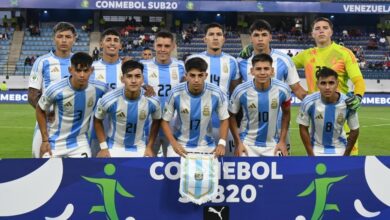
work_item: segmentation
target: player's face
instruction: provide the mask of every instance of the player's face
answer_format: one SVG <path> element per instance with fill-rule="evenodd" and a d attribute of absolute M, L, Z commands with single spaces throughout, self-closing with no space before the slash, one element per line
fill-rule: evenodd
<path fill-rule="evenodd" d="M 313 27 L 312 33 L 312 37 L 313 37 L 318 47 L 319 46 L 327 46 L 331 44 L 331 38 L 333 34 L 333 31 L 328 22 L 324 21 L 320 21 L 316 23 L 315 23 Z"/>
<path fill-rule="evenodd" d="M 265 83 L 269 82 L 269 81 L 273 75 L 274 71 L 274 69 L 270 63 L 266 61 L 258 61 L 260 62 L 256 62 L 254 66 L 251 69 L 251 73 L 253 76 L 256 83 Z"/>
<path fill-rule="evenodd" d="M 338 81 L 334 76 L 331 76 L 327 77 L 320 77 L 317 82 L 317 85 L 321 94 L 324 98 L 331 98 L 335 96 L 337 91 L 338 85 Z"/>
<path fill-rule="evenodd" d="M 202 92 L 204 87 L 205 81 L 207 79 L 207 75 L 209 75 L 205 72 L 202 72 L 196 69 L 190 69 L 186 74 L 186 81 L 187 79 L 189 89 L 191 93 L 198 94 Z"/>
<path fill-rule="evenodd" d="M 137 68 L 138 69 L 135 69 L 126 73 L 127 74 L 123 74 L 121 80 L 125 87 L 125 90 L 131 92 L 135 92 L 139 91 L 144 81 L 143 80 L 143 75 L 141 70 Z"/>
<path fill-rule="evenodd" d="M 73 45 L 74 45 L 76 37 L 73 33 L 72 31 L 68 30 L 64 31 L 57 31 L 54 36 L 54 42 L 56 46 L 56 50 L 66 53 L 71 51 Z"/>
<path fill-rule="evenodd" d="M 119 51 L 121 48 L 121 42 L 119 36 L 113 35 L 107 35 L 101 40 L 100 45 L 100 46 L 103 50 L 103 56 L 106 55 L 111 57 L 118 56 L 119 56 Z"/>
<path fill-rule="evenodd" d="M 255 30 L 251 33 L 250 38 L 250 39 L 255 51 L 261 52 L 270 48 L 270 43 L 272 39 L 272 36 L 270 32 L 266 30 Z"/>
<path fill-rule="evenodd" d="M 170 38 L 162 38 L 160 37 L 155 40 L 155 42 L 154 46 L 156 53 L 156 60 L 160 63 L 168 63 L 170 60 L 171 54 L 175 47 L 175 45 Z"/>
<path fill-rule="evenodd" d="M 204 38 L 204 42 L 206 43 L 208 49 L 215 51 L 221 50 L 222 47 L 225 41 L 224 35 L 222 29 L 221 29 L 218 27 L 214 27 L 208 29 L 206 34 Z"/>
<path fill-rule="evenodd" d="M 89 78 L 93 71 L 93 67 L 89 66 L 90 67 L 85 66 L 81 66 L 79 63 L 77 66 L 73 66 L 69 67 L 69 71 L 72 77 L 71 78 L 71 83 L 73 87 L 77 89 L 81 89 L 87 87 Z"/>
<path fill-rule="evenodd" d="M 147 60 L 152 59 L 152 51 L 150 50 L 143 50 L 141 55 L 142 59 Z"/>

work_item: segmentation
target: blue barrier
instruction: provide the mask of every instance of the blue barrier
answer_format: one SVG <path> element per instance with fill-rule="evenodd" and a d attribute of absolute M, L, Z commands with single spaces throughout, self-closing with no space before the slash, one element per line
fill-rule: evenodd
<path fill-rule="evenodd" d="M 368 219 L 390 219 L 390 157 L 298 157 L 280 158 L 276 157 L 266 158 L 225 158 L 220 167 L 223 171 L 220 179 L 219 194 L 212 202 L 199 206 L 179 198 L 179 171 L 180 167 L 178 158 L 91 159 L 10 159 L 0 160 L 0 219 L 45 219 L 45 217 L 62 217 L 60 219 L 174 219 L 198 220 L 203 219 L 294 219 L 298 220 L 311 219 Z"/>
<path fill-rule="evenodd" d="M 27 90 L 9 90 L 11 91 L 0 92 L 0 104 L 2 103 L 6 103 L 23 104 L 28 103 L 28 97 Z"/>

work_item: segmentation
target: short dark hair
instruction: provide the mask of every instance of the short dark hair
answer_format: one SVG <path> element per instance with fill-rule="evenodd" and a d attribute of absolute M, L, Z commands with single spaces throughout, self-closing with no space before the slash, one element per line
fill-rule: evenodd
<path fill-rule="evenodd" d="M 271 26 L 267 21 L 262 19 L 257 19 L 259 20 L 255 20 L 251 25 L 249 29 L 250 34 L 251 34 L 256 30 L 265 30 L 271 33 L 272 33 Z"/>
<path fill-rule="evenodd" d="M 317 69 L 315 76 L 316 74 L 316 78 L 318 81 L 321 77 L 325 78 L 327 77 L 334 76 L 338 81 L 338 76 L 337 72 L 332 69 L 325 66 L 320 67 L 318 70 Z"/>
<path fill-rule="evenodd" d="M 193 57 L 195 58 L 190 58 L 190 59 L 186 61 L 185 66 L 186 72 L 190 71 L 191 69 L 195 69 L 201 71 L 199 72 L 203 72 L 207 71 L 208 66 L 207 62 L 203 59 L 198 57 Z"/>
<path fill-rule="evenodd" d="M 224 29 L 222 25 L 218 23 L 214 22 L 209 24 L 208 24 L 205 26 L 204 33 L 207 34 L 207 31 L 212 28 L 220 28 L 224 34 Z"/>
<path fill-rule="evenodd" d="M 104 30 L 101 35 L 100 39 L 101 41 L 103 40 L 105 36 L 110 35 L 112 35 L 120 37 L 120 33 L 115 29 L 111 28 Z"/>
<path fill-rule="evenodd" d="M 165 31 L 162 31 L 158 32 L 155 36 L 156 41 L 157 39 L 158 38 L 167 38 L 171 39 L 172 42 L 174 42 L 174 37 L 172 33 L 170 32 Z"/>
<path fill-rule="evenodd" d="M 67 31 L 69 30 L 70 31 L 76 36 L 77 36 L 77 32 L 76 29 L 73 24 L 72 24 L 68 22 L 58 22 L 53 28 L 53 35 L 54 35 L 58 32 Z"/>
<path fill-rule="evenodd" d="M 327 18 L 323 17 L 320 17 L 316 18 L 312 23 L 311 28 L 313 31 L 314 25 L 318 22 L 323 21 L 327 22 L 332 30 L 333 30 L 333 24 L 331 20 Z"/>
<path fill-rule="evenodd" d="M 258 62 L 269 62 L 271 65 L 272 67 L 273 60 L 271 56 L 267 54 L 263 53 L 259 54 L 258 54 L 253 57 L 252 62 L 252 66 L 256 66 L 254 65 Z"/>
<path fill-rule="evenodd" d="M 123 75 L 128 73 L 129 72 L 134 70 L 135 69 L 140 69 L 142 73 L 144 68 L 143 64 L 140 63 L 136 61 L 132 60 L 127 60 L 129 61 L 124 62 L 121 67 L 122 73 Z"/>
<path fill-rule="evenodd" d="M 84 52 L 76 52 L 78 53 L 73 54 L 71 58 L 71 64 L 72 66 L 77 67 L 79 65 L 83 67 L 90 67 L 92 66 L 93 58 L 88 54 Z"/>
<path fill-rule="evenodd" d="M 144 47 L 142 51 L 151 50 L 152 52 L 152 49 L 148 47 L 145 47 L 145 49 Z"/>

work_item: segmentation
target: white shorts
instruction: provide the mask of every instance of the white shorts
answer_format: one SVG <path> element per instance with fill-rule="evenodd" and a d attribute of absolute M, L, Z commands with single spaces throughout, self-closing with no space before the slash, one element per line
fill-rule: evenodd
<path fill-rule="evenodd" d="M 235 146 L 233 137 L 229 128 L 228 133 L 228 134 L 226 142 L 225 152 L 225 156 L 231 157 L 234 156 Z M 212 135 L 215 141 L 216 146 L 217 146 L 220 138 L 219 131 L 220 131 L 219 128 L 213 128 L 212 131 Z"/>
<path fill-rule="evenodd" d="M 110 155 L 110 156 L 114 158 L 117 157 L 144 157 L 145 149 L 145 147 L 139 147 L 133 150 L 126 150 L 125 148 L 121 147 L 114 147 L 109 149 Z"/>
<path fill-rule="evenodd" d="M 184 147 L 187 152 L 193 152 L 208 153 L 212 153 L 215 148 L 213 145 L 213 147 L 205 146 L 202 146 L 193 148 Z M 180 157 L 180 155 L 179 155 L 174 151 L 172 146 L 170 144 L 168 147 L 167 153 L 167 157 Z"/>
<path fill-rule="evenodd" d="M 345 151 L 345 148 L 336 148 L 335 147 L 334 152 L 325 153 L 324 147 L 322 147 L 314 146 L 313 148 L 313 152 L 315 156 L 343 156 Z"/>
<path fill-rule="evenodd" d="M 40 158 L 40 147 L 42 143 L 42 138 L 40 130 L 38 124 L 36 123 L 33 136 L 32 147 L 32 157 L 35 158 Z"/>
<path fill-rule="evenodd" d="M 80 146 L 82 147 L 78 147 L 67 149 L 51 149 L 52 155 L 51 157 L 66 158 L 87 158 L 91 157 L 91 151 L 89 146 Z M 43 155 L 43 158 L 48 158 L 51 156 L 47 153 Z"/>
<path fill-rule="evenodd" d="M 248 146 L 244 144 L 246 147 L 248 154 L 249 157 L 267 156 L 275 156 L 274 153 L 275 147 L 266 147 L 252 146 Z M 241 156 L 246 156 L 245 154 Z"/>

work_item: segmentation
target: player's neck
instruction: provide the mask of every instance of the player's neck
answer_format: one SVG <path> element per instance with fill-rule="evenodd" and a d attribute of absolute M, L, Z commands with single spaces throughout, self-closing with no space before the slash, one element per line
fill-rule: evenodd
<path fill-rule="evenodd" d="M 170 64 L 171 62 L 171 58 L 170 58 L 166 60 L 161 60 L 157 58 L 155 59 L 156 63 L 161 64 Z"/>
<path fill-rule="evenodd" d="M 268 80 L 268 81 L 264 83 L 258 82 L 255 80 L 254 83 L 257 90 L 262 91 L 268 90 L 269 86 L 270 88 L 271 79 Z"/>
<path fill-rule="evenodd" d="M 55 56 L 62 58 L 66 58 L 70 56 L 71 51 L 65 51 L 59 50 L 55 50 L 54 52 Z"/>
<path fill-rule="evenodd" d="M 221 55 L 222 51 L 222 49 L 221 48 L 217 50 L 214 50 L 210 48 L 208 48 L 207 51 L 208 54 L 213 55 Z"/>
<path fill-rule="evenodd" d="M 263 54 L 270 54 L 271 50 L 268 46 L 266 49 L 262 50 L 258 50 L 254 49 L 254 55 L 265 53 Z"/>
<path fill-rule="evenodd" d="M 109 63 L 113 63 L 117 62 L 119 58 L 119 54 L 118 54 L 114 56 L 104 55 L 103 53 L 102 59 L 104 62 Z"/>
<path fill-rule="evenodd" d="M 336 92 L 335 94 L 330 97 L 327 97 L 321 96 L 322 101 L 327 104 L 332 104 L 337 103 L 340 97 L 340 93 Z"/>
<path fill-rule="evenodd" d="M 324 48 L 330 46 L 332 43 L 331 39 L 330 41 L 325 42 L 323 43 L 319 43 L 321 42 L 316 43 L 316 46 L 319 48 Z"/>
<path fill-rule="evenodd" d="M 125 97 L 130 100 L 135 100 L 139 98 L 140 96 L 141 90 L 136 91 L 132 92 L 134 91 L 129 91 L 125 90 Z"/>

